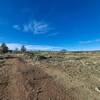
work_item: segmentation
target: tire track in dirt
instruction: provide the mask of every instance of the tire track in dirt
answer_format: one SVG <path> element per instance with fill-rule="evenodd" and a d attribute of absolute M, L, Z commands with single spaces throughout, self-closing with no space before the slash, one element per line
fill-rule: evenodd
<path fill-rule="evenodd" d="M 25 86 L 25 79 L 22 74 L 23 70 L 24 72 L 26 67 L 25 64 L 21 62 L 16 59 L 12 60 L 13 61 L 9 60 L 12 62 L 13 66 L 11 68 L 11 72 L 9 80 L 8 91 L 9 95 L 8 95 L 10 100 L 31 100 L 29 96 L 29 95 L 31 91 L 30 87 L 28 90 L 27 90 Z"/>
<path fill-rule="evenodd" d="M 61 86 L 57 84 L 53 81 L 52 77 L 48 76 L 45 72 L 38 68 L 38 67 L 27 64 L 20 60 L 21 59 L 16 58 L 14 59 L 10 59 L 5 62 L 9 63 L 10 61 L 10 71 L 9 76 L 8 85 L 5 92 L 6 93 L 5 98 L 1 99 L 2 100 L 66 100 L 66 94 L 64 90 Z M 70 100 L 69 98 L 68 100 Z"/>

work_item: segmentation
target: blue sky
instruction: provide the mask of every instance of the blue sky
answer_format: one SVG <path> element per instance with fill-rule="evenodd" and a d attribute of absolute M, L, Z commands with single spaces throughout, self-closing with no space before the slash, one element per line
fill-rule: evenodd
<path fill-rule="evenodd" d="M 10 48 L 14 48 L 24 44 L 30 49 L 36 48 L 34 49 L 52 50 L 56 50 L 60 49 L 65 48 L 68 50 L 96 50 L 100 49 L 100 0 L 0 0 L 0 43 L 5 42 L 9 45 Z"/>

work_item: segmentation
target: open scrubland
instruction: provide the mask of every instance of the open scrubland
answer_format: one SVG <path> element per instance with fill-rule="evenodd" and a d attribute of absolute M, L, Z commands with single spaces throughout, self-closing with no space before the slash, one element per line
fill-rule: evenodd
<path fill-rule="evenodd" d="M 51 52 L 35 52 L 31 53 L 13 54 L 5 55 L 7 56 L 2 55 L 0 62 L 0 100 L 100 100 L 100 52 Z"/>

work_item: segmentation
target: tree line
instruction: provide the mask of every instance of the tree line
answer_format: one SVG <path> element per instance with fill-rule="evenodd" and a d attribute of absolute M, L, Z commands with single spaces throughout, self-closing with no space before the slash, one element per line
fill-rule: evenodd
<path fill-rule="evenodd" d="M 25 46 L 23 44 L 20 49 L 20 50 L 17 48 L 14 49 L 16 50 L 10 50 L 8 46 L 7 47 L 6 43 L 2 43 L 0 47 L 0 53 L 3 53 L 14 52 L 12 51 L 17 52 L 26 52 L 27 50 Z"/>
<path fill-rule="evenodd" d="M 13 52 L 18 53 L 18 52 L 22 53 L 27 52 L 27 49 L 23 44 L 20 49 L 16 48 L 14 49 L 16 50 L 10 50 L 8 46 L 7 47 L 6 43 L 2 43 L 0 47 L 0 53 L 4 53 Z M 58 52 L 60 53 L 66 53 L 68 51 L 65 49 L 63 49 Z"/>

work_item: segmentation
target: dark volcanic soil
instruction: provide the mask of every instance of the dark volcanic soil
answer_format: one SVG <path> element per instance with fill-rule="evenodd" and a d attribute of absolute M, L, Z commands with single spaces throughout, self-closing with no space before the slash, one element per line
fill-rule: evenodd
<path fill-rule="evenodd" d="M 13 59 L 6 60 L 5 65 L 4 64 L 1 68 L 0 66 L 0 100 L 68 100 L 72 100 L 69 98 L 67 99 L 66 94 L 66 93 L 62 87 L 55 82 L 53 81 L 52 77 L 49 76 L 40 69 L 35 66 L 30 65 L 17 58 L 13 58 Z"/>

